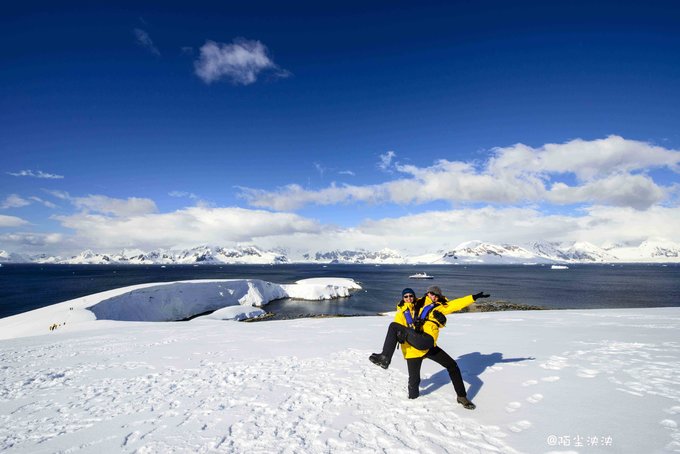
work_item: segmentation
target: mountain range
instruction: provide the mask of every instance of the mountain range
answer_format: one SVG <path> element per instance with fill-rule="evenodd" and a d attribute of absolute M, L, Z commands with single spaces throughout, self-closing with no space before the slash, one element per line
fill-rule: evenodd
<path fill-rule="evenodd" d="M 49 256 L 45 254 L 30 256 L 0 251 L 0 263 L 92 264 L 137 264 L 141 265 L 162 264 L 281 264 L 292 263 L 393 264 L 540 264 L 563 263 L 667 263 L 680 262 L 680 245 L 671 241 L 659 240 L 647 240 L 637 246 L 621 245 L 609 245 L 604 248 L 585 242 L 569 244 L 545 242 L 532 242 L 524 245 L 496 244 L 480 241 L 470 241 L 462 243 L 452 249 L 417 255 L 406 255 L 392 249 L 383 249 L 378 251 L 356 250 L 333 250 L 297 253 L 284 250 L 267 250 L 254 246 L 221 247 L 217 246 L 201 246 L 180 250 L 156 250 L 147 252 L 136 249 L 121 251 L 117 253 L 103 253 L 86 250 L 75 256 L 69 257 Z"/>

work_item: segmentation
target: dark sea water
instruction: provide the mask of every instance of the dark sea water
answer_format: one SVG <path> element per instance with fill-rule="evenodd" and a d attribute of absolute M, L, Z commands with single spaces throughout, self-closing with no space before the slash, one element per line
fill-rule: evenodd
<path fill-rule="evenodd" d="M 116 288 L 144 283 L 196 279 L 218 279 L 255 278 L 283 284 L 310 277 L 350 277 L 361 283 L 363 289 L 348 298 L 320 302 L 285 300 L 272 302 L 264 309 L 284 317 L 324 314 L 368 315 L 393 309 L 403 287 L 412 287 L 419 295 L 430 285 L 438 285 L 450 299 L 484 290 L 492 295 L 489 300 L 541 306 L 554 309 L 617 308 L 680 306 L 680 265 L 570 265 L 568 270 L 551 270 L 550 266 L 478 265 L 445 265 L 423 266 L 397 265 L 258 265 L 179 265 L 157 266 L 69 265 L 5 264 L 0 269 L 0 317 L 5 317 L 86 295 Z M 416 272 L 426 272 L 435 278 L 423 281 L 407 279 Z"/>

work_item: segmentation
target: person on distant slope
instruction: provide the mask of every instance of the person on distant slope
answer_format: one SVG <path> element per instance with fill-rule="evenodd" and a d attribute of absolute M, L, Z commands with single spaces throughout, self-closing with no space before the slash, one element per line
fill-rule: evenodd
<path fill-rule="evenodd" d="M 491 295 L 482 292 L 449 301 L 442 293 L 441 289 L 436 286 L 430 286 L 425 296 L 416 300 L 414 291 L 410 288 L 405 288 L 402 292 L 402 298 L 397 305 L 397 312 L 394 320 L 389 326 L 381 353 L 374 353 L 370 355 L 369 360 L 380 367 L 387 369 L 396 348 L 397 343 L 401 343 L 402 353 L 407 362 L 409 375 L 408 388 L 408 398 L 412 399 L 419 398 L 420 372 L 423 359 L 428 358 L 438 363 L 447 370 L 457 395 L 457 401 L 467 409 L 477 408 L 468 398 L 458 365 L 445 351 L 436 345 L 439 329 L 446 325 L 446 315 L 464 308 L 480 298 L 486 298 Z"/>

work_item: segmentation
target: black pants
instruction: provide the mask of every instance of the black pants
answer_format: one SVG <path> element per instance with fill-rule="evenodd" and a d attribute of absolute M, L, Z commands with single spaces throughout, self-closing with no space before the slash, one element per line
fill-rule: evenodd
<path fill-rule="evenodd" d="M 458 397 L 465 397 L 466 393 L 465 386 L 458 366 L 454 359 L 449 356 L 445 351 L 438 347 L 432 347 L 424 357 L 407 359 L 407 363 L 409 375 L 409 381 L 408 386 L 409 398 L 415 398 L 419 396 L 420 374 L 421 366 L 424 359 L 427 358 L 436 362 L 446 369 L 452 382 L 456 393 Z"/>
<path fill-rule="evenodd" d="M 392 357 L 399 341 L 405 341 L 419 350 L 426 350 L 432 348 L 434 345 L 434 339 L 428 334 L 420 332 L 402 325 L 396 322 L 392 322 L 389 326 L 383 347 L 382 354 L 386 356 L 391 360 Z"/>

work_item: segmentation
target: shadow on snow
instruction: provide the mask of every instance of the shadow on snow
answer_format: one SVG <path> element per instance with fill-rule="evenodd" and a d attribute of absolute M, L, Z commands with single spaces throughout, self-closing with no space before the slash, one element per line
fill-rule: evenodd
<path fill-rule="evenodd" d="M 536 359 L 532 357 L 520 358 L 503 358 L 503 354 L 499 352 L 488 354 L 483 354 L 479 352 L 474 352 L 459 357 L 456 361 L 460 369 L 464 379 L 469 385 L 467 393 L 468 398 L 472 400 L 479 392 L 484 384 L 483 380 L 480 377 L 487 368 L 500 363 L 506 363 L 517 362 Z M 421 385 L 425 388 L 421 391 L 421 395 L 427 395 L 444 386 L 451 383 L 447 370 L 441 370 L 428 378 L 422 380 Z"/>

